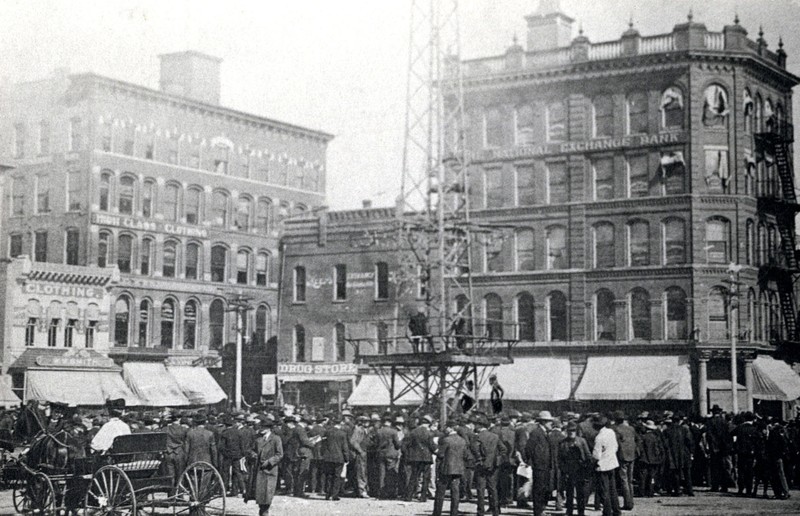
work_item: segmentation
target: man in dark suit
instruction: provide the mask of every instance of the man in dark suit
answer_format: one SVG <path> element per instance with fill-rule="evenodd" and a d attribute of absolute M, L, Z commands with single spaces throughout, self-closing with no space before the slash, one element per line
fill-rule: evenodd
<path fill-rule="evenodd" d="M 535 423 L 531 421 L 531 416 L 528 412 L 522 415 L 520 424 L 515 428 L 514 443 L 514 448 L 515 464 L 518 465 L 524 460 L 522 459 L 527 442 L 530 429 Z M 528 508 L 530 507 L 526 498 L 520 489 L 515 495 L 517 499 L 517 508 Z M 527 478 L 516 474 L 516 484 L 521 487 L 527 482 Z"/>
<path fill-rule="evenodd" d="M 188 429 L 180 423 L 179 419 L 175 418 L 171 415 L 165 416 L 169 423 L 165 430 L 167 437 L 166 451 L 164 457 L 164 475 L 173 478 L 174 485 L 178 485 L 179 478 L 186 466 L 186 459 L 184 446 Z"/>
<path fill-rule="evenodd" d="M 445 430 L 445 436 L 441 438 L 437 455 L 436 489 L 433 516 L 441 516 L 442 514 L 445 492 L 449 488 L 451 493 L 450 516 L 458 516 L 458 508 L 460 500 L 460 484 L 466 469 L 466 462 L 471 459 L 467 443 L 454 429 L 450 423 Z"/>
<path fill-rule="evenodd" d="M 188 430 L 184 446 L 187 465 L 200 461 L 206 462 L 214 465 L 217 454 L 216 442 L 213 433 L 205 428 L 206 418 L 203 414 L 198 414 L 195 418 L 195 427 Z"/>
<path fill-rule="evenodd" d="M 287 453 L 290 453 L 291 468 L 291 472 L 293 480 L 293 495 L 296 497 L 305 497 L 305 487 L 308 480 L 310 465 L 313 455 L 313 444 L 309 438 L 306 431 L 306 423 L 296 416 L 291 416 L 293 420 L 289 423 L 290 431 L 287 443 Z"/>
<path fill-rule="evenodd" d="M 240 463 L 246 452 L 240 425 L 237 424 L 232 417 L 228 417 L 224 421 L 227 426 L 219 435 L 219 444 L 218 448 L 221 462 L 223 480 L 226 486 L 229 490 L 229 496 L 237 496 L 240 492 L 245 493 L 245 481 Z"/>
<path fill-rule="evenodd" d="M 500 511 L 497 489 L 498 469 L 503 457 L 507 452 L 504 445 L 498 436 L 489 430 L 490 423 L 484 416 L 478 419 L 477 424 L 481 427 L 472 444 L 473 454 L 476 458 L 476 468 L 475 472 L 477 488 L 477 516 L 484 516 L 484 492 L 488 489 L 489 504 L 493 516 L 498 516 Z"/>
<path fill-rule="evenodd" d="M 378 478 L 379 496 L 387 499 L 393 498 L 396 492 L 397 483 L 399 479 L 400 440 L 399 435 L 397 430 L 391 426 L 392 417 L 388 415 L 384 417 L 384 424 L 375 434 L 378 459 Z"/>
<path fill-rule="evenodd" d="M 680 417 L 665 419 L 666 427 L 663 432 L 663 436 L 665 448 L 665 461 L 664 472 L 666 488 L 669 494 L 679 496 L 681 492 L 681 483 L 686 494 L 694 497 L 690 474 L 686 479 L 686 472 L 691 470 L 691 456 L 694 446 L 690 429 L 680 424 Z"/>
<path fill-rule="evenodd" d="M 341 420 L 327 430 L 322 444 L 321 453 L 326 480 L 326 500 L 338 501 L 342 485 L 342 473 L 344 465 L 350 461 L 350 451 L 348 439 L 346 433 L 342 427 Z"/>
<path fill-rule="evenodd" d="M 465 473 L 460 483 L 460 489 L 463 500 L 471 501 L 472 497 L 472 486 L 474 477 L 475 463 L 475 458 L 472 452 L 472 443 L 475 437 L 472 425 L 465 417 L 454 415 L 452 421 L 455 426 L 455 430 L 458 434 L 467 444 L 467 457 L 465 465 Z"/>
<path fill-rule="evenodd" d="M 277 490 L 277 481 L 279 465 L 283 456 L 283 450 L 280 438 L 271 432 L 274 422 L 272 418 L 263 418 L 262 423 L 262 429 L 263 435 L 256 441 L 255 460 L 257 469 L 254 493 L 254 498 L 259 507 L 259 516 L 268 516 L 270 506 Z"/>
<path fill-rule="evenodd" d="M 726 460 L 732 449 L 732 440 L 729 429 L 722 410 L 718 405 L 714 405 L 711 410 L 712 415 L 707 424 L 706 438 L 708 443 L 709 453 L 710 477 L 711 491 L 718 491 L 727 492 L 730 481 L 725 465 Z"/>
<path fill-rule="evenodd" d="M 513 491 L 513 477 L 515 473 L 514 454 L 514 449 L 515 437 L 514 432 L 510 427 L 510 420 L 508 416 L 503 416 L 491 430 L 497 434 L 506 449 L 506 453 L 502 457 L 498 472 L 498 492 L 499 502 L 501 506 L 511 503 L 514 497 Z"/>
<path fill-rule="evenodd" d="M 541 411 L 536 419 L 537 423 L 530 431 L 523 456 L 524 462 L 532 468 L 531 491 L 534 512 L 534 516 L 543 516 L 551 489 L 551 479 L 556 453 L 550 440 L 548 434 L 552 428 L 554 419 L 548 411 Z"/>
<path fill-rule="evenodd" d="M 744 421 L 732 432 L 735 437 L 735 448 L 737 456 L 738 480 L 738 495 L 745 494 L 750 497 L 753 492 L 753 478 L 754 466 L 757 452 L 760 448 L 761 432 L 757 429 L 753 423 L 755 417 L 750 411 L 743 414 Z"/>
<path fill-rule="evenodd" d="M 430 467 L 433 462 L 432 456 L 436 449 L 430 427 L 434 419 L 429 415 L 425 415 L 419 425 L 410 432 L 406 438 L 408 440 L 406 462 L 408 472 L 405 499 L 410 502 L 416 493 L 419 483 L 420 475 L 422 478 L 422 491 L 420 497 L 420 502 L 426 502 L 430 480 Z"/>
<path fill-rule="evenodd" d="M 634 505 L 633 494 L 633 464 L 636 459 L 636 453 L 639 442 L 639 437 L 635 429 L 628 423 L 628 419 L 623 411 L 619 410 L 614 413 L 615 424 L 613 428 L 616 434 L 619 447 L 618 454 L 618 458 L 620 465 L 618 471 L 618 482 L 621 488 L 621 492 L 624 502 L 622 510 L 633 510 Z"/>

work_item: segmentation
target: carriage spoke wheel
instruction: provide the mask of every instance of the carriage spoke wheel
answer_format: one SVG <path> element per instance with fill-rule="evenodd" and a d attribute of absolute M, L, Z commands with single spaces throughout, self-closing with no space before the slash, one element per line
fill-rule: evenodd
<path fill-rule="evenodd" d="M 87 490 L 84 501 L 84 516 L 135 516 L 137 511 L 135 493 L 129 478 L 121 469 L 115 466 L 104 466 L 95 473 Z"/>
<path fill-rule="evenodd" d="M 25 485 L 14 489 L 13 495 L 13 500 L 14 506 L 18 513 L 23 514 L 33 514 L 46 516 L 55 515 L 55 493 L 53 485 L 48 476 L 40 472 L 28 476 Z"/>
<path fill-rule="evenodd" d="M 176 492 L 174 508 L 174 514 L 192 516 L 225 515 L 225 492 L 223 480 L 218 471 L 210 464 L 206 462 L 195 462 L 188 466 L 184 471 L 176 488 Z"/>

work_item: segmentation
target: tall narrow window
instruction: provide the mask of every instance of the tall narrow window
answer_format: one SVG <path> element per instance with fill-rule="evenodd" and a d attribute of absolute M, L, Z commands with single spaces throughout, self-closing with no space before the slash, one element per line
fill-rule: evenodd
<path fill-rule="evenodd" d="M 164 210 L 164 216 L 167 221 L 177 221 L 179 217 L 179 187 L 174 184 L 168 184 L 165 189 L 163 206 Z"/>
<path fill-rule="evenodd" d="M 111 174 L 109 173 L 102 173 L 100 177 L 99 188 L 99 198 L 98 205 L 100 211 L 109 211 L 110 190 Z"/>
<path fill-rule="evenodd" d="M 566 298 L 564 294 L 558 291 L 550 292 L 547 300 L 548 318 L 548 341 L 567 341 L 567 307 Z"/>
<path fill-rule="evenodd" d="M 100 232 L 98 238 L 97 267 L 106 267 L 108 262 L 109 248 L 110 234 L 106 232 Z"/>
<path fill-rule="evenodd" d="M 173 241 L 168 241 L 163 244 L 163 253 L 162 276 L 168 278 L 172 278 L 176 276 L 177 256 L 177 244 Z"/>
<path fill-rule="evenodd" d="M 305 361 L 305 331 L 303 325 L 296 325 L 293 333 L 294 355 L 293 357 L 295 362 L 301 362 Z"/>
<path fill-rule="evenodd" d="M 212 223 L 218 227 L 227 227 L 228 223 L 228 197 L 225 193 L 217 191 L 213 193 L 212 200 Z"/>
<path fill-rule="evenodd" d="M 227 254 L 227 248 L 217 245 L 212 247 L 211 256 L 211 279 L 215 282 L 226 282 L 226 276 Z"/>
<path fill-rule="evenodd" d="M 503 340 L 503 309 L 502 300 L 497 294 L 487 294 L 484 299 L 484 309 L 486 336 L 489 340 Z"/>
<path fill-rule="evenodd" d="M 386 323 L 382 321 L 378 321 L 376 324 L 376 334 L 378 345 L 378 353 L 382 355 L 388 354 L 390 340 L 388 336 L 388 327 Z"/>
<path fill-rule="evenodd" d="M 335 354 L 336 352 L 335 360 L 338 362 L 342 362 L 346 360 L 346 342 L 345 325 L 342 323 L 337 323 L 334 328 L 335 348 Z"/>
<path fill-rule="evenodd" d="M 83 175 L 81 170 L 74 169 L 68 171 L 67 178 L 67 206 L 69 211 L 79 211 L 82 207 L 83 185 Z"/>
<path fill-rule="evenodd" d="M 142 300 L 140 304 L 139 311 L 137 341 L 137 346 L 141 348 L 149 347 L 150 336 L 151 305 L 148 300 Z"/>
<path fill-rule="evenodd" d="M 239 231 L 249 231 L 250 226 L 251 206 L 251 201 L 245 197 L 241 197 L 238 201 L 235 223 L 236 227 Z"/>
<path fill-rule="evenodd" d="M 671 287 L 666 290 L 666 319 L 667 325 L 666 330 L 667 339 L 671 339 L 684 340 L 688 338 L 687 311 L 687 297 L 685 292 L 679 287 Z"/>
<path fill-rule="evenodd" d="M 517 108 L 516 113 L 516 144 L 521 146 L 534 144 L 537 140 L 537 132 L 540 131 L 539 126 L 540 122 L 533 108 L 529 105 L 524 105 Z"/>
<path fill-rule="evenodd" d="M 502 208 L 505 204 L 503 173 L 501 168 L 492 168 L 490 169 L 485 169 L 484 172 L 485 194 L 486 194 L 485 205 L 487 209 L 498 208 Z"/>
<path fill-rule="evenodd" d="M 143 185 L 142 192 L 142 216 L 148 218 L 153 216 L 153 206 L 155 195 L 155 183 L 151 180 L 146 180 Z"/>
<path fill-rule="evenodd" d="M 39 262 L 47 262 L 48 246 L 48 232 L 45 230 L 41 231 L 36 231 L 34 234 L 34 261 Z"/>
<path fill-rule="evenodd" d="M 726 340 L 729 338 L 728 331 L 728 304 L 727 291 L 722 288 L 718 287 L 713 289 L 709 292 L 707 305 L 708 309 L 708 340 Z"/>
<path fill-rule="evenodd" d="M 213 150 L 214 155 L 213 164 L 213 171 L 219 174 L 227 175 L 228 173 L 229 156 L 230 150 L 227 146 L 221 145 L 216 145 Z"/>
<path fill-rule="evenodd" d="M 493 107 L 484 112 L 484 147 L 499 147 L 503 145 L 504 133 L 504 124 L 503 115 L 499 108 Z"/>
<path fill-rule="evenodd" d="M 549 204 L 558 204 L 568 202 L 568 187 L 566 163 L 547 163 L 547 200 Z"/>
<path fill-rule="evenodd" d="M 268 336 L 269 318 L 269 307 L 262 305 L 257 308 L 255 316 L 255 326 L 254 343 L 259 346 L 263 346 L 266 344 Z"/>
<path fill-rule="evenodd" d="M 546 241 L 547 269 L 565 269 L 569 267 L 568 251 L 566 245 L 566 229 L 561 226 L 552 226 L 546 230 Z"/>
<path fill-rule="evenodd" d="M 25 179 L 21 177 L 14 177 L 12 181 L 11 204 L 11 216 L 19 216 L 24 215 L 25 197 L 26 192 Z"/>
<path fill-rule="evenodd" d="M 666 129 L 679 129 L 683 127 L 684 121 L 684 109 L 683 92 L 678 88 L 673 86 L 666 89 L 662 95 L 660 108 L 662 115 L 662 127 Z"/>
<path fill-rule="evenodd" d="M 645 221 L 635 221 L 628 224 L 629 262 L 629 266 L 645 266 L 650 265 L 649 232 L 649 224 Z"/>
<path fill-rule="evenodd" d="M 704 95 L 703 118 L 703 124 L 709 127 L 723 126 L 726 122 L 729 111 L 727 91 L 719 85 L 713 84 L 706 88 Z"/>
<path fill-rule="evenodd" d="M 566 124 L 566 109 L 564 103 L 559 101 L 551 104 L 547 106 L 547 140 L 550 142 L 559 142 L 565 140 L 567 131 Z"/>
<path fill-rule="evenodd" d="M 186 192 L 184 203 L 184 214 L 187 224 L 198 224 L 200 215 L 200 205 L 201 191 L 197 188 L 189 188 Z"/>
<path fill-rule="evenodd" d="M 516 271 L 526 271 L 535 270 L 534 253 L 534 248 L 535 242 L 533 229 L 520 229 L 515 231 L 516 261 Z"/>
<path fill-rule="evenodd" d="M 725 264 L 729 263 L 730 237 L 729 224 L 727 220 L 719 218 L 706 220 L 706 239 L 707 263 L 720 263 Z"/>
<path fill-rule="evenodd" d="M 382 300 L 388 299 L 389 295 L 389 273 L 388 264 L 384 262 L 379 262 L 375 264 L 375 299 Z"/>
<path fill-rule="evenodd" d="M 39 123 L 39 132 L 38 153 L 41 157 L 41 155 L 46 155 L 50 153 L 50 125 L 48 121 L 44 120 Z"/>
<path fill-rule="evenodd" d="M 647 96 L 643 93 L 634 93 L 629 96 L 627 101 L 628 117 L 628 134 L 640 134 L 648 132 L 648 115 Z"/>
<path fill-rule="evenodd" d="M 147 238 L 143 238 L 140 249 L 140 273 L 143 275 L 149 275 L 151 271 L 151 267 L 153 244 L 153 239 L 145 237 Z"/>
<path fill-rule="evenodd" d="M 652 335 L 651 318 L 651 307 L 649 294 L 645 289 L 637 288 L 632 291 L 630 295 L 630 319 L 631 334 L 634 339 L 651 340 Z"/>
<path fill-rule="evenodd" d="M 9 235 L 9 258 L 15 258 L 23 254 L 23 234 L 19 233 Z"/>
<path fill-rule="evenodd" d="M 194 243 L 190 243 L 186 245 L 185 264 L 185 275 L 186 279 L 192 279 L 194 280 L 199 279 L 199 262 L 200 248 L 199 244 Z"/>
<path fill-rule="evenodd" d="M 260 199 L 257 206 L 256 221 L 256 228 L 259 233 L 264 234 L 270 234 L 272 227 L 271 229 L 272 204 L 270 200 L 266 199 Z"/>
<path fill-rule="evenodd" d="M 534 167 L 529 165 L 524 166 L 520 166 L 516 168 L 516 182 L 517 204 L 519 206 L 528 206 L 536 204 L 535 187 L 535 175 Z"/>
<path fill-rule="evenodd" d="M 237 253 L 237 284 L 249 284 L 250 252 L 246 250 L 239 250 Z"/>
<path fill-rule="evenodd" d="M 65 325 L 64 330 L 64 346 L 68 348 L 73 347 L 75 328 L 76 330 L 78 320 L 74 318 L 68 318 Z"/>
<path fill-rule="evenodd" d="M 80 231 L 77 229 L 69 229 L 65 231 L 65 260 L 67 265 L 78 265 L 80 245 Z"/>
<path fill-rule="evenodd" d="M 754 126 L 753 122 L 754 108 L 754 101 L 752 97 L 751 93 L 749 89 L 745 88 L 743 96 L 743 106 L 744 124 L 744 128 L 745 132 L 752 132 Z"/>
<path fill-rule="evenodd" d="M 162 348 L 173 349 L 174 340 L 175 322 L 175 302 L 171 299 L 167 299 L 162 303 L 161 312 L 161 318 L 160 329 L 161 327 L 160 344 Z"/>
<path fill-rule="evenodd" d="M 595 268 L 612 268 L 616 266 L 615 259 L 615 235 L 614 226 L 609 223 L 599 223 L 594 227 L 595 261 Z"/>
<path fill-rule="evenodd" d="M 685 224 L 682 219 L 673 218 L 666 220 L 663 224 L 664 254 L 664 265 L 674 265 L 686 263 L 686 249 Z"/>
<path fill-rule="evenodd" d="M 516 316 L 517 314 L 517 336 L 519 340 L 531 341 L 535 341 L 535 306 L 533 296 L 527 293 L 524 293 L 517 297 Z"/>
<path fill-rule="evenodd" d="M 36 213 L 50 213 L 50 177 L 46 174 L 40 174 L 36 176 Z"/>
<path fill-rule="evenodd" d="M 755 256 L 754 252 L 755 248 L 755 226 L 753 220 L 749 219 L 746 222 L 746 255 L 745 257 L 747 265 L 755 265 Z"/>
<path fill-rule="evenodd" d="M 336 264 L 333 271 L 334 275 L 334 300 L 347 300 L 347 267 L 343 264 Z"/>
<path fill-rule="evenodd" d="M 30 347 L 35 345 L 35 338 L 37 329 L 37 325 L 38 319 L 35 317 L 28 317 L 27 319 L 25 333 L 25 345 Z"/>
<path fill-rule="evenodd" d="M 256 272 L 256 285 L 260 286 L 264 286 L 268 284 L 269 278 L 269 264 L 270 266 L 269 253 L 262 252 L 257 255 L 256 260 L 255 266 Z"/>
<path fill-rule="evenodd" d="M 124 176 L 119 179 L 118 200 L 118 206 L 120 214 L 132 215 L 134 212 L 134 207 L 135 181 L 133 177 L 129 176 Z"/>
<path fill-rule="evenodd" d="M 77 117 L 70 118 L 69 131 L 69 151 L 74 152 L 79 151 L 83 149 L 83 130 L 81 118 Z"/>
<path fill-rule="evenodd" d="M 648 161 L 646 155 L 627 156 L 628 182 L 628 196 L 632 198 L 645 197 L 649 195 L 649 184 Z"/>
<path fill-rule="evenodd" d="M 197 318 L 197 302 L 190 300 L 185 303 L 183 317 L 183 349 L 191 350 L 196 348 Z"/>
<path fill-rule="evenodd" d="M 14 126 L 14 158 L 23 158 L 25 155 L 26 139 L 27 133 L 25 124 L 21 123 L 16 123 Z"/>
<path fill-rule="evenodd" d="M 501 272 L 505 270 L 505 256 L 503 252 L 504 244 L 503 239 L 495 235 L 489 235 L 484 244 L 485 260 L 484 260 L 486 272 Z"/>
<path fill-rule="evenodd" d="M 614 296 L 608 289 L 600 289 L 595 296 L 595 340 L 616 340 L 616 305 Z"/>
<path fill-rule="evenodd" d="M 210 337 L 209 348 L 213 350 L 222 350 L 224 343 L 225 309 L 223 301 L 217 299 L 211 302 L 209 309 L 209 323 Z"/>
<path fill-rule="evenodd" d="M 613 99 L 609 96 L 604 95 L 595 98 L 593 103 L 594 117 L 594 137 L 599 138 L 613 136 Z"/>
<path fill-rule="evenodd" d="M 56 347 L 57 343 L 57 339 L 60 322 L 60 318 L 51 318 L 49 322 L 48 329 L 48 340 L 47 338 L 48 347 Z"/>
<path fill-rule="evenodd" d="M 132 269 L 133 247 L 133 237 L 126 234 L 124 235 L 120 235 L 118 239 L 117 260 L 117 265 L 120 271 L 124 273 L 130 273 Z"/>
<path fill-rule="evenodd" d="M 130 303 L 128 297 L 121 297 L 116 300 L 114 307 L 115 320 L 114 331 L 114 346 L 123 347 L 128 346 L 129 338 L 130 312 Z"/>
<path fill-rule="evenodd" d="M 294 267 L 293 280 L 293 298 L 294 302 L 306 302 L 306 273 L 305 268 L 301 266 Z"/>
<path fill-rule="evenodd" d="M 592 165 L 594 177 L 594 196 L 595 200 L 604 200 L 613 199 L 615 195 L 614 174 L 613 159 L 611 158 L 598 159 L 593 161 Z"/>

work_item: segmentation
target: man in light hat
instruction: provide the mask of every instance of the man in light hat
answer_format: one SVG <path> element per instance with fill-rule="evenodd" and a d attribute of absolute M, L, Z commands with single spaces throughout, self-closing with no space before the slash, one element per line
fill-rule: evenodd
<path fill-rule="evenodd" d="M 523 461 L 532 468 L 531 489 L 531 494 L 534 516 L 543 516 L 553 485 L 552 478 L 557 451 L 553 449 L 553 444 L 548 435 L 553 426 L 554 419 L 548 410 L 540 411 L 536 419 L 536 425 L 530 430 L 523 456 Z"/>

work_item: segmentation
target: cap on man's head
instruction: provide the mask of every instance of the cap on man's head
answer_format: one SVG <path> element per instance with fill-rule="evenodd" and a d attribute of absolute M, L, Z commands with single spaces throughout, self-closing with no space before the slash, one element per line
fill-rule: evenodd
<path fill-rule="evenodd" d="M 716 404 L 712 406 L 711 413 L 714 414 L 718 414 L 724 412 L 718 404 Z"/>
<path fill-rule="evenodd" d="M 433 422 L 433 418 L 429 415 L 427 414 L 422 417 L 422 419 L 423 421 L 429 423 L 427 424 L 432 424 Z"/>

